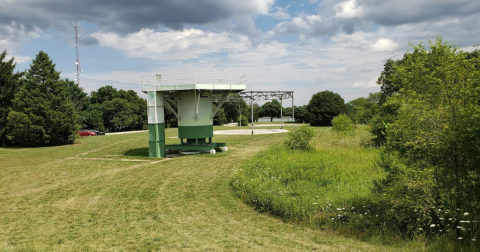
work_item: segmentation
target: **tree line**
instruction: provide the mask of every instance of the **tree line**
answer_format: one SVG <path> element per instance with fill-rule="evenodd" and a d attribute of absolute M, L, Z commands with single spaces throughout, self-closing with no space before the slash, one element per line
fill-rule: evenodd
<path fill-rule="evenodd" d="M 30 65 L 29 69 L 23 72 L 15 72 L 14 58 L 7 60 L 7 51 L 0 53 L 0 146 L 48 146 L 70 144 L 76 140 L 78 128 L 96 129 L 102 131 L 117 131 L 141 129 L 146 128 L 146 100 L 140 97 L 132 90 L 118 90 L 110 86 L 105 86 L 88 94 L 70 79 L 60 79 L 60 72 L 55 70 L 55 65 L 45 52 L 40 51 Z"/>

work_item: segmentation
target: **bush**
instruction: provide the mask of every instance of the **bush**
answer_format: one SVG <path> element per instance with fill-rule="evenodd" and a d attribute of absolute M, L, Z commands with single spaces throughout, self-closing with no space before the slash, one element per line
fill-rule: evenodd
<path fill-rule="evenodd" d="M 332 125 L 333 125 L 332 129 L 335 131 L 343 133 L 353 132 L 355 130 L 355 126 L 352 121 L 348 116 L 344 114 L 340 114 L 332 119 Z"/>
<path fill-rule="evenodd" d="M 315 130 L 307 126 L 300 126 L 289 132 L 288 137 L 288 138 L 285 142 L 286 146 L 292 149 L 295 149 L 308 150 L 312 148 L 310 142 L 312 140 L 315 135 Z"/>
<path fill-rule="evenodd" d="M 237 117 L 237 122 L 239 123 L 237 123 L 240 127 L 240 123 L 241 121 L 241 126 L 248 126 L 248 120 L 246 116 L 244 115 L 240 116 L 242 117 Z"/>

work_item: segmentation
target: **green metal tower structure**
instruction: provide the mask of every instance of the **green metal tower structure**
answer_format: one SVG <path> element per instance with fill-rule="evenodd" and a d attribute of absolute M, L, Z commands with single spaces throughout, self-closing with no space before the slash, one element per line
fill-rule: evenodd
<path fill-rule="evenodd" d="M 232 93 L 237 93 L 246 89 L 246 74 L 197 73 L 182 73 L 178 74 L 159 74 L 152 76 L 143 76 L 141 90 L 147 94 L 148 123 L 149 135 L 149 157 L 164 157 L 169 150 L 209 151 L 211 154 L 215 154 L 216 148 L 224 151 L 228 150 L 225 143 L 216 143 L 212 142 L 213 134 L 213 118 L 223 104 Z M 165 139 L 164 108 L 166 107 L 171 110 L 178 119 L 178 136 L 181 143 L 174 145 L 165 145 Z M 221 94 L 222 98 L 213 111 L 212 100 L 212 94 Z M 177 97 L 177 110 L 176 112 L 166 98 L 166 96 Z"/>

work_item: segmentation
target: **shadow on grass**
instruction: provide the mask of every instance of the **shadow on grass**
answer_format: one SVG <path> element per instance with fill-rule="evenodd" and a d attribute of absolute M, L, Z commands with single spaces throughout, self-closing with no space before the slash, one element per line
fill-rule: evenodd
<path fill-rule="evenodd" d="M 148 147 L 144 147 L 146 148 L 137 148 L 131 149 L 122 154 L 125 156 L 129 156 L 144 157 L 149 157 L 149 154 Z"/>

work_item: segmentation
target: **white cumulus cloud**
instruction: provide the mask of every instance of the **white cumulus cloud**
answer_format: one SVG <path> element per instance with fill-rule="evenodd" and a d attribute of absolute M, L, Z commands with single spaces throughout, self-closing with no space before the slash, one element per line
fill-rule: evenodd
<path fill-rule="evenodd" d="M 361 17 L 363 13 L 362 14 L 363 10 L 362 6 L 358 6 L 357 0 L 347 0 L 349 1 L 344 1 L 335 5 L 334 6 L 334 10 L 335 8 L 336 12 L 335 16 L 341 18 L 350 18 Z"/>

